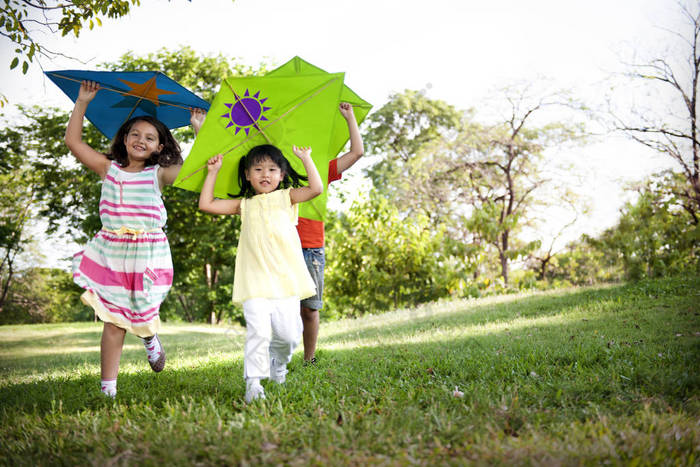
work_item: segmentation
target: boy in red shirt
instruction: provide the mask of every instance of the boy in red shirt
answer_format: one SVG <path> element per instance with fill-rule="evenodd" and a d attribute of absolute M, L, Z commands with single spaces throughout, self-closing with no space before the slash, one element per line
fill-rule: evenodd
<path fill-rule="evenodd" d="M 302 248 L 307 267 L 315 283 L 317 294 L 301 301 L 301 315 L 303 326 L 304 360 L 306 365 L 316 363 L 315 352 L 319 329 L 319 311 L 322 307 L 324 269 L 325 265 L 324 236 L 324 222 L 320 221 L 299 217 L 297 228 L 301 241 Z M 340 103 L 339 110 L 347 122 L 350 138 L 350 150 L 341 156 L 329 162 L 328 183 L 338 180 L 342 177 L 342 173 L 356 163 L 364 152 L 363 143 L 351 103 Z"/>

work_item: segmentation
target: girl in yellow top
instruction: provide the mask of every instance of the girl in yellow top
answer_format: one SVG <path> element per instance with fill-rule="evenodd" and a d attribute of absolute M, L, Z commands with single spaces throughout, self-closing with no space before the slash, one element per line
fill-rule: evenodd
<path fill-rule="evenodd" d="M 244 375 L 246 382 L 246 402 L 265 397 L 260 380 L 267 377 L 281 384 L 285 381 L 288 363 L 302 336 L 302 324 L 299 312 L 300 300 L 315 295 L 315 286 L 304 261 L 299 238 L 296 229 L 298 204 L 318 196 L 323 190 L 323 183 L 310 155 L 311 148 L 293 146 L 293 153 L 301 159 L 308 177 L 297 174 L 277 146 L 261 145 L 253 148 L 239 163 L 239 183 L 242 190 L 230 200 L 214 199 L 213 191 L 217 175 L 221 167 L 223 156 L 218 154 L 207 162 L 208 173 L 200 195 L 199 208 L 203 211 L 214 214 L 240 214 L 242 223 L 236 259 L 232 302 L 242 304 L 246 322 L 247 334 L 244 352 Z M 301 186 L 301 180 L 308 180 L 308 186 Z"/>

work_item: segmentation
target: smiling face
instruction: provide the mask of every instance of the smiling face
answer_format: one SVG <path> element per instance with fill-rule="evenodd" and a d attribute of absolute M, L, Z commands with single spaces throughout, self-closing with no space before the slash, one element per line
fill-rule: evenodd
<path fill-rule="evenodd" d="M 280 183 L 284 179 L 284 174 L 279 166 L 269 158 L 265 158 L 253 164 L 245 173 L 246 178 L 251 184 L 256 194 L 260 194 L 269 193 L 276 190 Z"/>
<path fill-rule="evenodd" d="M 145 121 L 140 120 L 133 124 L 124 138 L 124 144 L 126 148 L 127 154 L 130 161 L 146 161 L 153 153 L 162 151 L 163 146 L 159 140 L 158 132 L 155 126 Z"/>

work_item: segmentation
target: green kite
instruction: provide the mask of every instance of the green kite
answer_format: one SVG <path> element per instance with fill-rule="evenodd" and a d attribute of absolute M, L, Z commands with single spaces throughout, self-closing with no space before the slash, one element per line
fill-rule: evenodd
<path fill-rule="evenodd" d="M 184 189 L 200 192 L 206 175 L 206 160 L 220 153 L 225 157 L 214 191 L 215 197 L 228 198 L 239 192 L 238 177 L 238 162 L 252 147 L 262 144 L 272 144 L 280 148 L 298 173 L 306 173 L 301 162 L 292 152 L 292 145 L 311 147 L 313 159 L 323 180 L 327 185 L 329 163 L 343 149 L 349 138 L 347 124 L 338 109 L 340 101 L 352 103 L 358 124 L 362 122 L 372 107 L 344 84 L 344 73 L 328 73 L 295 56 L 292 60 L 263 76 L 229 78 L 225 80 L 211 105 L 206 118 L 174 185 Z M 326 210 L 327 192 L 300 206 L 300 216 L 316 220 L 323 220 Z"/>

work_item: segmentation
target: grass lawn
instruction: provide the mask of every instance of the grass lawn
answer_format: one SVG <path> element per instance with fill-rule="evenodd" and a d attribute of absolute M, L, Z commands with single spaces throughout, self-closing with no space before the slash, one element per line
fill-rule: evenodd
<path fill-rule="evenodd" d="M 99 343 L 102 325 L 91 323 L 0 327 L 0 463 L 7 465 L 194 465 L 273 465 L 462 465 L 466 463 L 512 465 L 700 465 L 700 277 L 683 277 L 620 285 L 437 303 L 415 309 L 322 324 L 317 366 L 303 367 L 300 347 L 293 357 L 286 385 L 264 382 L 268 399 L 245 405 L 242 372 L 243 327 L 165 324 L 160 336 L 169 356 L 165 371 L 157 375 L 150 371 L 140 340 L 127 335 L 115 401 L 99 393 Z"/>

